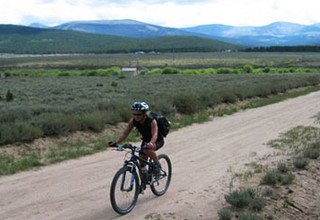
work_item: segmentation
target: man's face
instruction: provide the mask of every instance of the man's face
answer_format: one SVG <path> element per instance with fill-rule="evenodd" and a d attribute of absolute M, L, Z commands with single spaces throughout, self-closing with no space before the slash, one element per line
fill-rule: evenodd
<path fill-rule="evenodd" d="M 144 112 L 143 112 L 139 110 L 132 110 L 132 114 L 134 118 L 136 121 L 140 121 L 143 120 L 144 116 L 143 118 L 144 115 Z"/>

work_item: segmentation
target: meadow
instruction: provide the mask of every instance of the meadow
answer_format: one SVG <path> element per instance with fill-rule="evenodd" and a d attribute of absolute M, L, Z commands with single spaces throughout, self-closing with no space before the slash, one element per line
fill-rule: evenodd
<path fill-rule="evenodd" d="M 320 72 L 318 61 L 320 57 L 319 53 L 233 53 L 179 53 L 157 54 L 124 54 L 24 55 L 0 54 L 0 175 L 12 174 L 19 171 L 97 152 L 105 149 L 105 140 L 115 138 L 110 136 L 82 142 L 64 142 L 51 146 L 46 146 L 44 151 L 22 146 L 31 145 L 37 138 L 53 137 L 62 138 L 78 131 L 98 134 L 108 128 L 114 129 L 113 135 L 119 132 L 116 128 L 120 122 L 126 122 L 131 118 L 130 105 L 133 100 L 145 100 L 152 106 L 152 111 L 160 113 L 168 117 L 172 123 L 172 129 L 180 128 L 194 123 L 207 121 L 210 117 L 233 113 L 241 109 L 254 108 L 319 90 Z M 128 77 L 120 71 L 122 66 L 137 66 L 139 75 L 132 77 Z M 138 135 L 134 133 L 129 137 L 129 141 L 139 139 Z"/>
<path fill-rule="evenodd" d="M 61 135 L 76 131 L 87 131 L 100 132 L 107 124 L 115 125 L 120 122 L 127 122 L 130 117 L 130 105 L 133 100 L 144 100 L 152 106 L 152 111 L 158 112 L 174 119 L 176 114 L 191 115 L 214 108 L 220 104 L 224 103 L 228 104 L 257 97 L 263 98 L 285 92 L 289 90 L 301 87 L 315 86 L 320 83 L 320 73 L 296 73 L 230 74 L 173 74 L 139 75 L 135 77 L 125 77 L 121 75 L 105 76 L 10 76 L 0 80 L 0 144 L 9 144 L 21 141 L 31 141 L 40 137 Z"/>
<path fill-rule="evenodd" d="M 320 53 L 306 52 L 297 53 L 291 52 L 229 52 L 185 53 L 173 53 L 151 53 L 137 54 L 133 53 L 113 54 L 77 54 L 25 55 L 0 54 L 0 69 L 17 68 L 51 68 L 80 69 L 86 68 L 93 69 L 111 67 L 116 66 L 120 67 L 127 66 L 135 66 L 139 68 L 153 68 L 158 67 L 163 68 L 169 66 L 183 68 L 197 68 L 240 67 L 246 64 L 252 65 L 256 67 L 304 67 L 319 66 Z"/>

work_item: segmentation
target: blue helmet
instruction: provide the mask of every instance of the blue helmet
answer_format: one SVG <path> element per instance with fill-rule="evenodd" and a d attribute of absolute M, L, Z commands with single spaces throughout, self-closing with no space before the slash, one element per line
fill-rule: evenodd
<path fill-rule="evenodd" d="M 133 103 L 131 107 L 131 111 L 132 110 L 148 111 L 149 109 L 149 105 L 145 102 L 144 102 L 137 101 Z"/>

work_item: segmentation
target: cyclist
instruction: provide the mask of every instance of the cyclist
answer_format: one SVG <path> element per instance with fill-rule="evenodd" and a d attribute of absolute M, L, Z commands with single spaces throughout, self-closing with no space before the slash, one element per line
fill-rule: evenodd
<path fill-rule="evenodd" d="M 156 150 L 160 149 L 164 144 L 164 138 L 159 134 L 158 136 L 158 130 L 157 121 L 148 115 L 149 105 L 145 102 L 136 101 L 132 104 L 131 109 L 133 117 L 128 123 L 126 128 L 121 135 L 117 138 L 115 142 L 109 142 L 108 145 L 112 146 L 116 145 L 125 140 L 134 127 L 136 127 L 142 137 L 142 141 L 141 146 L 143 147 L 143 151 L 139 153 L 139 156 L 147 160 L 149 157 L 154 161 L 155 165 L 154 170 L 155 174 L 159 174 L 161 166 L 159 162 L 157 157 Z M 140 164 L 144 172 L 146 169 L 146 164 Z"/>

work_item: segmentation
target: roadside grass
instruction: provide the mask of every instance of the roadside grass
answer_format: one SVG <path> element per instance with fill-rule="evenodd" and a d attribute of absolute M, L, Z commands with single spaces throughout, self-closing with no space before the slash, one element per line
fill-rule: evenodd
<path fill-rule="evenodd" d="M 26 151 L 18 155 L 13 155 L 6 153 L 0 154 L 0 175 L 8 175 L 16 173 L 22 171 L 51 164 L 57 163 L 66 160 L 79 158 L 83 156 L 90 155 L 99 152 L 103 151 L 107 148 L 107 144 L 108 140 L 114 140 L 120 133 L 116 133 L 113 135 L 101 138 L 93 139 L 85 141 L 63 142 L 57 144 L 49 147 L 51 148 L 41 151 L 37 149 Z M 136 142 L 140 140 L 137 132 L 132 132 L 127 139 L 130 142 Z"/>
<path fill-rule="evenodd" d="M 288 92 L 279 94 L 275 96 L 265 97 L 267 98 L 258 99 L 254 101 L 247 103 L 242 106 L 241 105 L 241 109 L 255 108 L 264 106 L 275 103 L 280 102 L 287 99 L 294 98 L 300 96 L 306 95 L 312 92 L 318 91 L 320 90 L 320 86 L 316 86 L 312 87 L 309 87 L 301 89 L 296 89 L 289 91 Z"/>
<path fill-rule="evenodd" d="M 9 155 L 5 154 L 0 155 L 0 176 L 2 175 L 6 175 L 13 174 L 19 171 L 23 171 L 32 168 L 41 166 L 45 165 L 41 162 L 41 158 L 40 155 L 34 152 L 23 155 L 20 159 L 16 159 L 13 155 Z"/>
<path fill-rule="evenodd" d="M 279 138 L 276 139 L 268 142 L 268 144 L 272 147 L 279 149 L 289 149 L 289 153 L 302 156 L 303 152 L 308 149 L 312 149 L 312 146 L 316 146 L 313 148 L 317 148 L 320 135 L 320 130 L 318 127 L 310 126 L 297 126 L 282 134 L 280 134 Z"/>
<path fill-rule="evenodd" d="M 297 178 L 304 178 L 305 176 L 297 175 L 303 169 L 307 169 L 308 163 L 313 163 L 315 169 L 319 169 L 318 159 L 320 155 L 320 128 L 309 126 L 297 126 L 284 133 L 280 134 L 279 138 L 269 141 L 267 145 L 283 151 L 285 156 L 290 156 L 285 160 L 278 161 L 276 167 L 266 168 L 255 162 L 248 164 L 253 170 L 242 173 L 233 174 L 232 179 L 239 178 L 243 181 L 246 188 L 242 188 L 234 190 L 225 196 L 226 201 L 230 206 L 224 207 L 217 212 L 219 219 L 234 219 L 234 217 L 241 219 L 260 219 L 265 218 L 270 219 L 274 219 L 273 214 L 269 212 L 272 208 L 264 212 L 264 206 L 271 206 L 277 198 L 282 199 L 282 208 L 292 207 L 299 210 L 293 199 L 286 194 L 294 192 L 289 185 L 294 184 Z M 256 180 L 249 182 L 247 181 L 256 175 Z M 260 197 L 254 197 L 255 192 L 260 192 Z M 308 172 L 314 172 L 312 171 L 305 170 Z M 249 175 L 250 178 L 245 178 Z M 285 193 L 282 196 L 281 192 Z M 272 197 L 272 199 L 267 198 Z"/>

